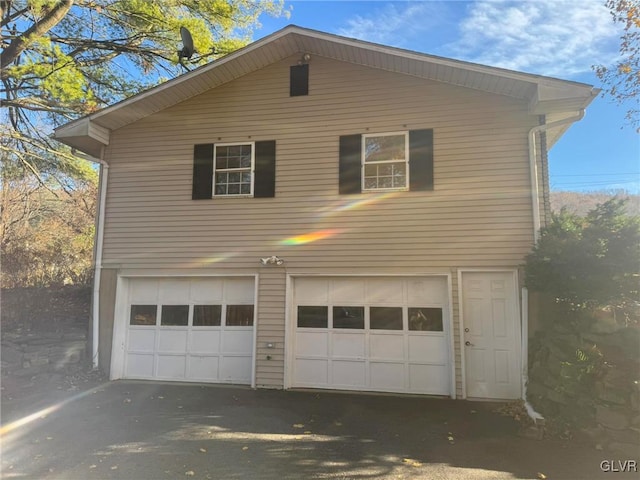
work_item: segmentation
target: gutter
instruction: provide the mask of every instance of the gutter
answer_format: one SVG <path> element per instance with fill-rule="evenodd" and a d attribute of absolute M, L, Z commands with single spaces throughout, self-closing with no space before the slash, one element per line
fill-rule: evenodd
<path fill-rule="evenodd" d="M 534 246 L 538 242 L 540 234 L 541 222 L 540 216 L 539 193 L 538 170 L 537 165 L 536 134 L 546 130 L 571 123 L 577 122 L 583 118 L 585 114 L 585 109 L 581 109 L 578 114 L 567 118 L 550 123 L 536 126 L 531 129 L 528 134 L 529 142 L 529 158 L 531 182 L 532 207 L 533 211 L 533 232 Z"/>
<path fill-rule="evenodd" d="M 106 195 L 109 167 L 108 163 L 103 160 L 87 155 L 82 155 L 77 152 L 74 154 L 84 159 L 100 165 L 99 178 L 98 206 L 95 237 L 96 241 L 94 249 L 94 275 L 92 301 L 92 364 L 94 369 L 97 369 L 99 365 L 99 316 L 100 294 L 100 285 L 102 265 L 103 238 Z M 104 153 L 104 146 L 101 152 Z"/>

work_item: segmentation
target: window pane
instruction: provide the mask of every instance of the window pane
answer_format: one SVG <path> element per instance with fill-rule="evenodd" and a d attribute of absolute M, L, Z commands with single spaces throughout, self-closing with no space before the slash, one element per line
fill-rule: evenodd
<path fill-rule="evenodd" d="M 406 158 L 405 151 L 405 135 L 386 135 L 388 136 L 368 137 L 365 140 L 365 162 L 392 160 L 403 160 Z"/>
<path fill-rule="evenodd" d="M 402 317 L 402 307 L 370 307 L 370 323 L 371 329 L 396 330 L 403 330 Z"/>
<path fill-rule="evenodd" d="M 247 154 L 242 156 L 240 160 L 240 166 L 245 168 L 249 168 L 251 165 L 251 158 L 250 153 Z"/>
<path fill-rule="evenodd" d="M 253 315 L 254 305 L 227 305 L 226 326 L 253 326 Z"/>
<path fill-rule="evenodd" d="M 161 326 L 188 326 L 188 321 L 189 305 L 163 305 L 161 312 Z"/>
<path fill-rule="evenodd" d="M 379 164 L 381 165 L 377 165 L 378 171 L 378 175 L 383 176 L 388 176 L 392 175 L 393 171 L 393 168 L 394 164 Z"/>
<path fill-rule="evenodd" d="M 340 307 L 333 307 L 333 327 L 336 328 L 364 329 L 364 307 L 354 307 L 350 306 L 346 307 L 338 306 Z"/>
<path fill-rule="evenodd" d="M 377 183 L 376 178 L 365 178 L 365 189 L 373 189 L 377 188 Z"/>
<path fill-rule="evenodd" d="M 130 325 L 156 325 L 157 305 L 131 305 Z"/>
<path fill-rule="evenodd" d="M 194 305 L 193 322 L 193 326 L 221 326 L 221 305 Z"/>
<path fill-rule="evenodd" d="M 250 194 L 250 184 L 241 184 L 241 194 Z"/>
<path fill-rule="evenodd" d="M 443 317 L 442 308 L 408 308 L 409 324 L 409 330 L 414 331 L 443 331 Z"/>
<path fill-rule="evenodd" d="M 251 173 L 249 172 L 243 172 L 241 178 L 241 182 L 244 183 L 251 183 Z"/>
<path fill-rule="evenodd" d="M 298 306 L 297 310 L 298 314 L 297 326 L 305 328 L 328 328 L 328 306 Z"/>
<path fill-rule="evenodd" d="M 241 176 L 240 172 L 231 172 L 230 174 L 229 172 L 228 179 L 229 183 L 239 183 L 240 181 Z"/>
<path fill-rule="evenodd" d="M 242 146 L 240 145 L 235 145 L 233 146 L 229 146 L 228 149 L 228 155 L 231 156 L 238 156 L 241 154 Z"/>
<path fill-rule="evenodd" d="M 216 179 L 215 182 L 217 184 L 226 184 L 228 181 L 228 175 L 226 172 L 222 172 L 220 173 L 216 173 L 215 178 Z"/>
<path fill-rule="evenodd" d="M 392 188 L 393 186 L 392 177 L 379 177 L 378 180 L 378 188 Z"/>
<path fill-rule="evenodd" d="M 215 187 L 215 194 L 218 194 L 223 195 L 227 193 L 227 188 L 226 184 L 217 184 Z"/>
<path fill-rule="evenodd" d="M 240 192 L 240 184 L 234 183 L 228 185 L 228 194 L 239 194 Z"/>
<path fill-rule="evenodd" d="M 234 156 L 232 157 L 228 157 L 228 168 L 239 168 L 240 166 L 240 157 Z"/>

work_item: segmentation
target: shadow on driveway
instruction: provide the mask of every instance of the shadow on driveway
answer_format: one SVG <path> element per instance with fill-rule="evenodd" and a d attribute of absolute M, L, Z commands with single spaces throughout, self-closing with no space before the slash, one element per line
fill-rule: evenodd
<path fill-rule="evenodd" d="M 497 404 L 429 398 L 363 395 L 327 392 L 284 392 L 233 387 L 118 381 L 103 385 L 69 398 L 61 398 L 52 391 L 45 411 L 43 403 L 30 407 L 16 399 L 2 404 L 2 478 L 87 479 L 161 479 L 166 478 L 265 479 L 341 478 L 348 479 L 418 478 L 437 479 L 505 479 L 520 478 L 579 479 L 612 478 L 612 473 L 601 473 L 600 462 L 608 459 L 606 454 L 575 443 L 550 440 L 537 441 L 516 436 L 518 425 L 510 418 L 492 413 Z M 18 426 L 15 422 L 27 415 L 34 417 Z M 614 478 L 636 478 L 636 474 L 618 474 Z"/>

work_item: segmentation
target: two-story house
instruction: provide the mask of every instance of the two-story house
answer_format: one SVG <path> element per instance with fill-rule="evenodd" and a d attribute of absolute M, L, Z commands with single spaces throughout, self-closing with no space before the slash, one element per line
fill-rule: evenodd
<path fill-rule="evenodd" d="M 547 151 L 573 122 L 579 120 L 597 92 L 589 85 L 432 56 L 289 26 L 244 48 L 147 91 L 56 129 L 55 138 L 95 158 L 102 166 L 92 333 L 93 361 L 115 379 L 123 378 L 242 384 L 270 388 L 317 388 L 439 395 L 461 398 L 521 398 L 527 335 L 523 321 L 520 267 L 548 216 Z"/>

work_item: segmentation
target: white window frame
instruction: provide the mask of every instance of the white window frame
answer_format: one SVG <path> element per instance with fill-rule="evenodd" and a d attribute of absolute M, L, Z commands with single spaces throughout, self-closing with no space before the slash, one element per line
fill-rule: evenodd
<path fill-rule="evenodd" d="M 400 191 L 408 191 L 410 183 L 409 160 L 410 153 L 409 146 L 409 131 L 401 131 L 397 132 L 389 132 L 364 134 L 362 135 L 361 154 L 361 192 L 377 192 Z M 366 139 L 373 137 L 395 136 L 405 135 L 405 157 L 404 161 L 406 170 L 406 182 L 404 187 L 376 188 L 365 188 L 365 169 L 366 165 L 376 165 L 388 163 L 400 163 L 400 160 L 389 160 L 370 162 L 365 162 L 366 150 Z"/>
<path fill-rule="evenodd" d="M 214 143 L 213 166 L 212 189 L 212 197 L 226 198 L 241 197 L 254 197 L 255 171 L 255 142 L 231 142 L 227 143 Z M 249 194 L 244 193 L 232 194 L 216 194 L 216 173 L 225 172 L 238 172 L 242 173 L 247 171 L 248 168 L 251 175 L 250 192 Z M 251 163 L 250 167 L 233 168 L 221 169 L 217 169 L 217 147 L 242 146 L 247 146 L 248 144 L 251 148 Z"/>

